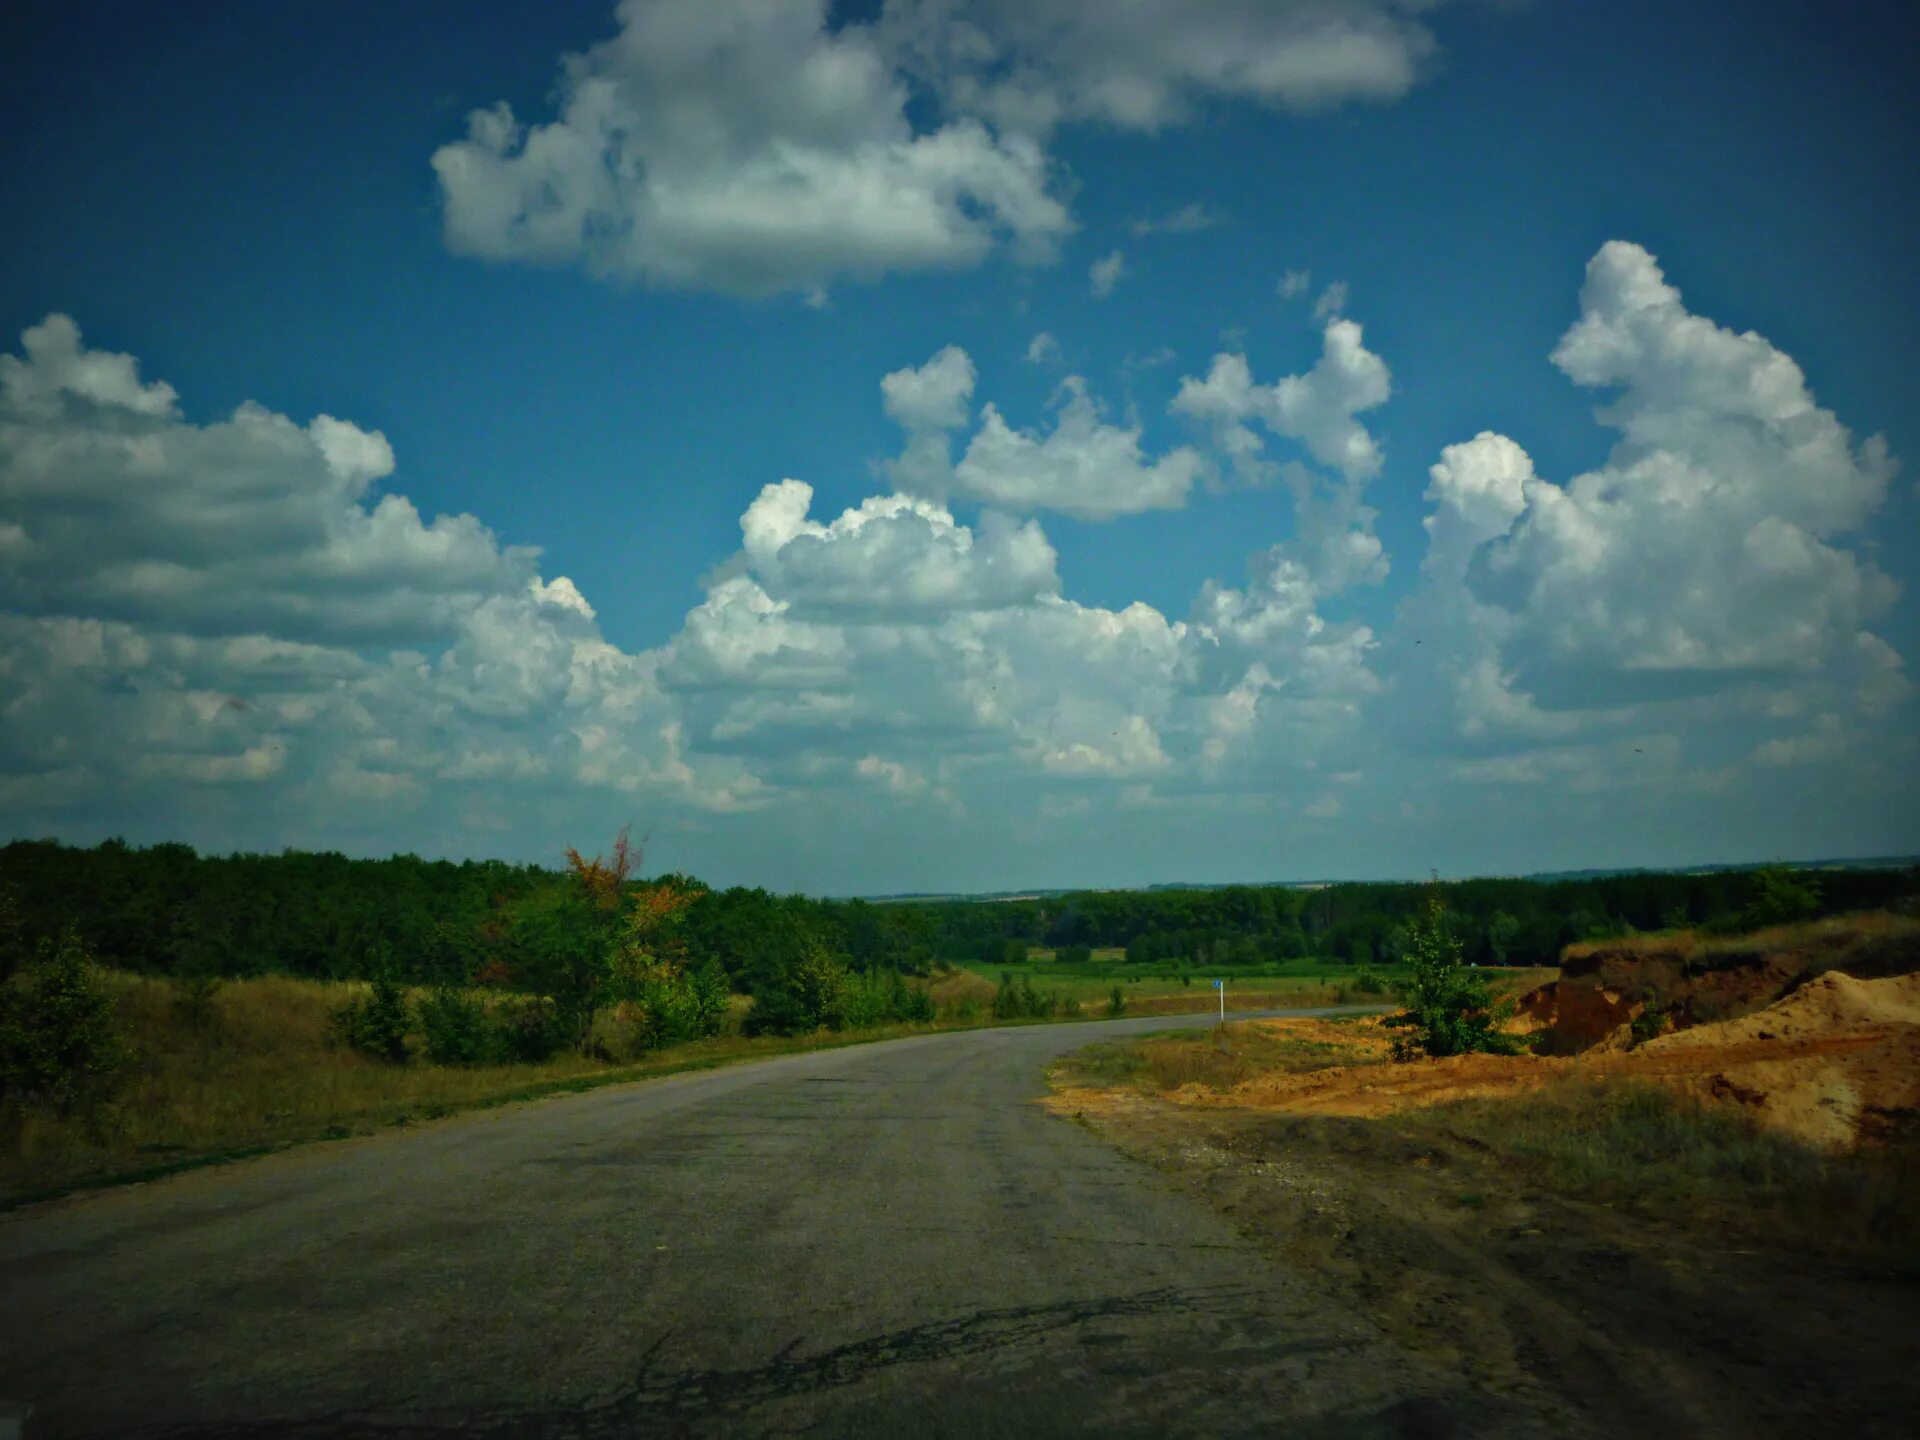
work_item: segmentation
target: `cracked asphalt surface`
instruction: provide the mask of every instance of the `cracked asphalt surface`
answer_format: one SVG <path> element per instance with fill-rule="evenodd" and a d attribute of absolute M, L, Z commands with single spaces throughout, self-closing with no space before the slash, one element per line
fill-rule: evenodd
<path fill-rule="evenodd" d="M 0 1215 L 0 1399 L 34 1403 L 26 1435 L 609 1436 L 629 1434 L 1399 1436 L 1566 1434 L 1581 1423 L 1480 1396 L 1383 1337 L 1150 1169 L 1037 1107 L 1048 1059 L 1100 1037 L 1211 1021 L 1206 1015 L 962 1032 L 804 1054 L 497 1110 Z"/>

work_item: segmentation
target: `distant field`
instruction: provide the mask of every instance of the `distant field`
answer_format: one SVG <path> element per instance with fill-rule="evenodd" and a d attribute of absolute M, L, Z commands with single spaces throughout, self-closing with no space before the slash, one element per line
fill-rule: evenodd
<path fill-rule="evenodd" d="M 1269 965 L 1223 967 L 1216 969 L 1185 967 L 1165 962 L 1137 965 L 1127 964 L 1120 949 L 1096 950 L 1091 961 L 1071 964 L 1058 962 L 1051 951 L 1035 951 L 1026 963 L 1006 964 L 968 963 L 958 968 L 997 983 L 1002 974 L 1027 977 L 1036 988 L 1057 989 L 1083 999 L 1095 996 L 1104 999 L 1117 982 L 1129 1000 L 1201 994 L 1212 1004 L 1214 979 L 1225 978 L 1231 1009 L 1236 995 L 1322 988 L 1353 990 L 1362 967 L 1318 958 L 1305 958 Z M 1500 984 L 1532 986 L 1556 975 L 1554 969 L 1513 967 L 1488 971 Z M 1406 967 L 1385 965 L 1367 967 L 1390 987 L 1407 977 Z"/>

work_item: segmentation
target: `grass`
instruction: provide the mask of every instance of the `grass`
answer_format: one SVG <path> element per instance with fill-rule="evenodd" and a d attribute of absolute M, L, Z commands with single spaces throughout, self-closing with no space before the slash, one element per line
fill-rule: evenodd
<path fill-rule="evenodd" d="M 780 1054 L 1001 1022 L 990 1014 L 995 982 L 968 970 L 945 976 L 931 984 L 942 1017 L 936 1025 L 903 1025 L 791 1038 L 742 1038 L 737 1025 L 749 1002 L 736 998 L 731 1033 L 614 1063 L 568 1051 L 544 1063 L 457 1068 L 414 1062 L 396 1066 L 357 1053 L 337 1041 L 330 1017 L 348 999 L 368 993 L 366 984 L 269 977 L 228 981 L 213 992 L 204 1025 L 193 1025 L 177 989 L 166 980 L 107 970 L 99 973 L 114 1001 L 117 1021 L 136 1056 L 125 1090 L 113 1104 L 84 1123 L 34 1111 L 10 1113 L 0 1127 L 0 1207 L 84 1186 L 143 1179 L 317 1139 L 336 1138 L 480 1107 Z M 1129 1015 L 1211 1007 L 1214 992 L 1193 987 L 1187 996 L 1143 994 L 1128 986 Z M 1256 998 L 1230 991 L 1231 1003 L 1267 1007 L 1333 1003 L 1325 988 L 1306 982 Z M 1099 1019 L 1103 1015 L 1110 981 L 1087 991 L 1079 1019 Z"/>
<path fill-rule="evenodd" d="M 1212 980 L 1225 977 L 1229 1009 L 1297 1008 L 1392 999 L 1392 986 L 1411 975 L 1407 967 L 1385 966 L 1370 967 L 1388 986 L 1383 998 L 1358 990 L 1359 967 L 1315 958 L 1288 961 L 1278 965 L 1208 970 L 1159 964 L 1134 966 L 1117 959 L 1124 951 L 1095 951 L 1095 959 L 1085 964 L 1063 964 L 1052 959 L 1052 952 L 1038 951 L 1025 964 L 999 965 L 968 962 L 958 972 L 978 978 L 990 990 L 1002 974 L 1027 977 L 1038 991 L 1053 989 L 1087 1004 L 1103 1003 L 1114 984 L 1120 984 L 1132 1014 L 1185 1013 L 1214 1008 L 1218 1003 Z M 1558 977 L 1556 968 L 1489 969 L 1496 992 L 1527 988 Z"/>
<path fill-rule="evenodd" d="M 1095 1044 L 1080 1050 L 1057 1065 L 1053 1076 L 1062 1083 L 1089 1087 L 1122 1087 L 1150 1091 L 1171 1091 L 1192 1083 L 1223 1091 L 1257 1075 L 1276 1072 L 1301 1073 L 1346 1065 L 1376 1063 L 1363 1049 L 1334 1042 L 1280 1034 L 1256 1026 L 1230 1023 L 1207 1032 L 1175 1031 Z"/>
<path fill-rule="evenodd" d="M 1638 958 L 1666 958 L 1686 962 L 1695 970 L 1709 970 L 1756 954 L 1777 955 L 1799 952 L 1831 953 L 1838 968 L 1845 968 L 1845 958 L 1865 946 L 1920 944 L 1920 919 L 1886 910 L 1849 913 L 1734 935 L 1717 935 L 1702 929 L 1670 930 L 1572 944 L 1562 954 L 1563 965 L 1598 955 L 1623 955 Z"/>
<path fill-rule="evenodd" d="M 1680 1094 L 1643 1079 L 1578 1077 L 1509 1098 L 1455 1101 L 1381 1121 L 1413 1134 L 1438 1132 L 1461 1138 L 1522 1166 L 1562 1193 L 1659 1217 L 1738 1222 L 1823 1252 L 1866 1258 L 1920 1272 L 1920 1221 L 1911 1202 L 1920 1192 L 1920 1135 L 1895 1136 L 1890 1142 L 1841 1153 L 1823 1152 L 1768 1130 L 1736 1107 Z"/>
<path fill-rule="evenodd" d="M 103 970 L 119 1026 L 136 1054 L 128 1083 L 114 1104 L 83 1122 L 32 1110 L 9 1115 L 0 1150 L 0 1205 L 103 1181 L 140 1179 L 313 1139 L 335 1138 L 480 1107 L 748 1059 L 915 1033 L 928 1027 L 901 1026 L 807 1037 L 745 1039 L 734 1033 L 650 1054 L 628 1064 L 612 1064 L 567 1051 L 544 1063 L 458 1068 L 425 1064 L 392 1065 L 351 1051 L 333 1033 L 331 1015 L 348 999 L 367 990 L 365 984 L 270 977 L 226 982 L 212 997 L 210 1022 L 203 1027 L 187 1024 L 178 1010 L 176 990 L 164 980 Z"/>

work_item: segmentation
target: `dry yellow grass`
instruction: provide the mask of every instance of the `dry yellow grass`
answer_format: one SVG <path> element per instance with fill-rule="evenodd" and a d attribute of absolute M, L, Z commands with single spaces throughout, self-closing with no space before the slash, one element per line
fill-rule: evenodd
<path fill-rule="evenodd" d="M 125 1087 L 114 1103 L 83 1123 L 36 1112 L 15 1115 L 0 1141 L 0 1202 L 106 1176 L 164 1167 L 200 1157 L 356 1132 L 546 1091 L 721 1063 L 727 1060 L 913 1033 L 911 1027 L 785 1039 L 746 1040 L 734 1033 L 652 1054 L 636 1064 L 613 1065 L 568 1051 L 541 1064 L 504 1064 L 466 1069 L 415 1062 L 397 1066 L 359 1054 L 336 1039 L 331 1016 L 346 1000 L 369 990 L 365 984 L 272 977 L 225 982 L 213 995 L 211 1024 L 197 1029 L 183 1022 L 173 985 L 158 979 L 102 970 L 122 1032 L 136 1052 Z M 735 1003 L 735 1020 L 750 1003 L 742 998 Z"/>
<path fill-rule="evenodd" d="M 1717 935 L 1701 930 L 1654 933 L 1570 944 L 1562 954 L 1563 965 L 1598 954 L 1672 957 L 1706 962 L 1718 957 L 1759 953 L 1774 954 L 1812 950 L 1845 952 L 1867 944 L 1920 940 L 1920 919 L 1890 911 L 1854 912 L 1735 935 Z"/>

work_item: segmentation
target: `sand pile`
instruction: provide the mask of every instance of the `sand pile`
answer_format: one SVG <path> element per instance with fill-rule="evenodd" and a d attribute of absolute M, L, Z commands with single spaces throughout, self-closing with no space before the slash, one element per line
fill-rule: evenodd
<path fill-rule="evenodd" d="M 1606 1049 L 1580 1057 L 1475 1055 L 1397 1063 L 1383 1060 L 1390 1032 L 1376 1021 L 1333 1027 L 1322 1021 L 1252 1021 L 1271 1038 L 1342 1041 L 1358 1061 L 1304 1073 L 1266 1072 L 1224 1090 L 1187 1084 L 1163 1097 L 1188 1106 L 1269 1109 L 1301 1114 L 1368 1117 L 1454 1100 L 1519 1094 L 1565 1075 L 1641 1077 L 1744 1107 L 1763 1123 L 1811 1144 L 1836 1147 L 1878 1138 L 1920 1113 L 1920 974 L 1869 980 L 1832 972 L 1816 978 L 1766 1009 L 1733 1021 L 1693 1026 L 1631 1049 Z M 1061 1094 L 1063 1109 L 1099 1107 L 1093 1091 Z"/>
<path fill-rule="evenodd" d="M 1658 1038 L 1620 1058 L 1632 1069 L 1688 1090 L 1743 1104 L 1766 1124 L 1818 1145 L 1842 1146 L 1883 1135 L 1920 1111 L 1920 974 L 1869 981 L 1829 972 L 1766 1009 L 1738 1020 L 1697 1027 Z"/>
<path fill-rule="evenodd" d="M 1839 971 L 1860 978 L 1890 977 L 1920 971 L 1920 920 L 1884 911 L 1841 916 L 1739 936 L 1717 937 L 1698 932 L 1645 936 L 1570 947 L 1564 956 L 1561 978 L 1529 993 L 1520 1001 L 1520 1030 L 1543 1031 L 1547 1053 L 1569 1055 L 1600 1048 L 1624 1048 L 1632 1042 L 1631 1024 L 1645 1016 L 1663 1028 L 1683 1028 L 1738 1019 L 1764 1009 L 1822 972 Z"/>

